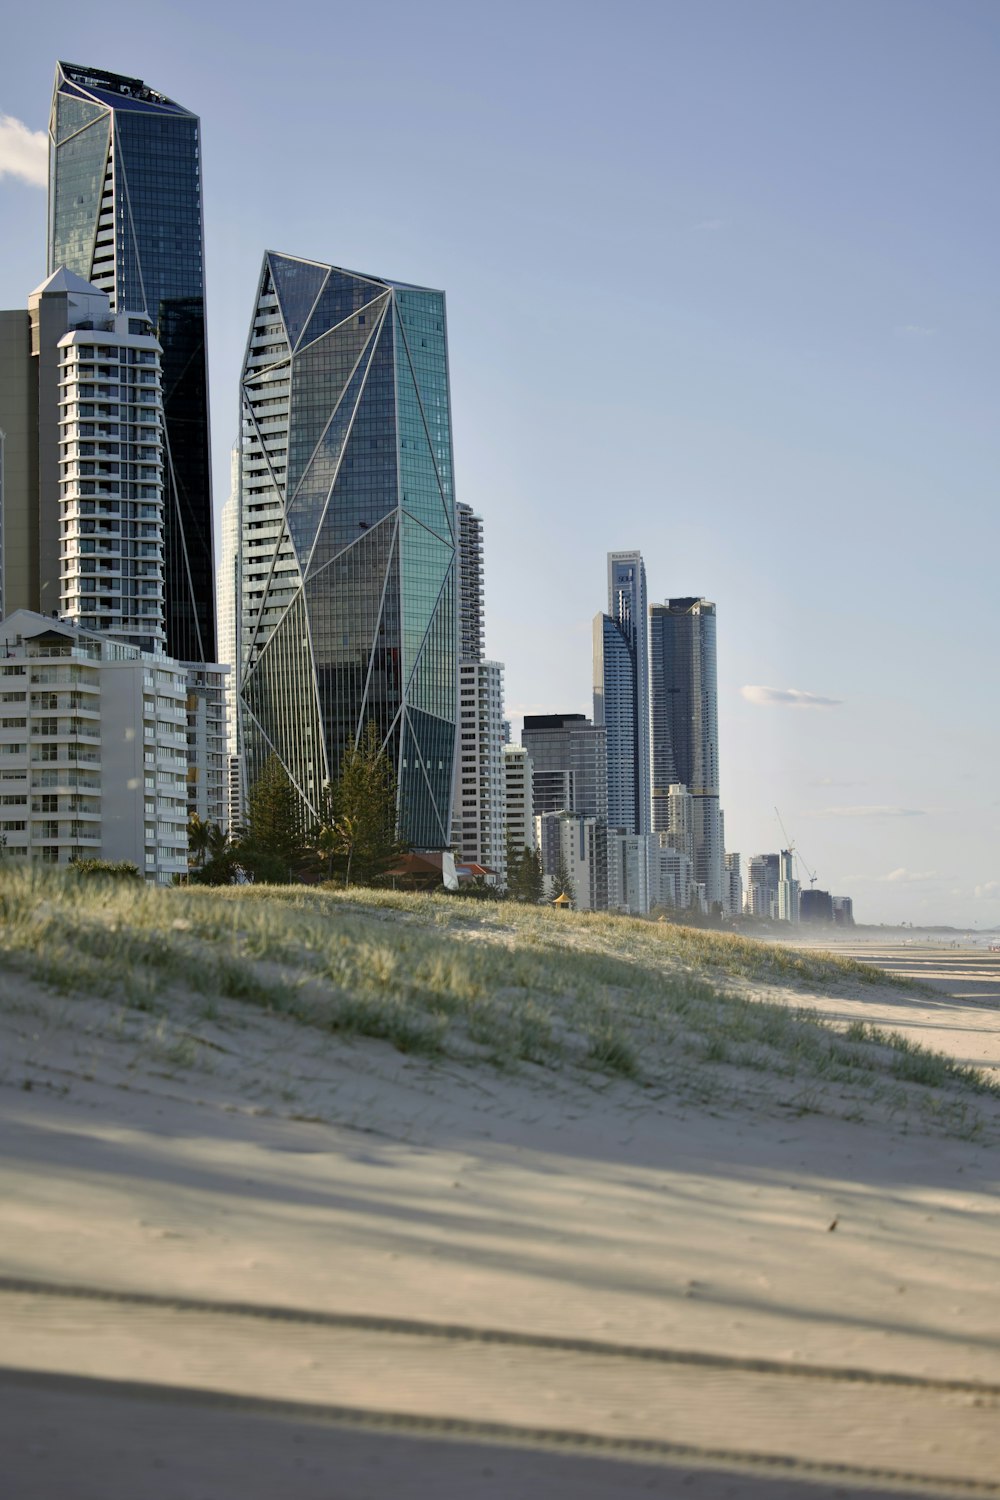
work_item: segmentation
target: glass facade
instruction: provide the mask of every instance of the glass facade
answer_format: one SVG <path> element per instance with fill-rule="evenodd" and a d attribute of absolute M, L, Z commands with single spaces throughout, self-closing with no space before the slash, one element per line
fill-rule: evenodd
<path fill-rule="evenodd" d="M 164 426 L 167 458 L 164 526 L 167 651 L 184 661 L 213 661 L 215 654 L 215 607 L 204 288 L 199 119 L 140 80 L 64 63 L 58 64 L 50 124 L 49 273 L 64 265 L 108 294 L 114 312 L 147 312 L 162 350 Z"/>
<path fill-rule="evenodd" d="M 248 786 L 252 785 L 269 755 L 276 752 L 302 799 L 304 818 L 314 815 L 324 781 L 336 779 L 342 752 L 373 720 L 398 772 L 400 834 L 416 847 L 448 846 L 457 702 L 456 533 L 444 295 L 269 252 L 265 260 L 243 374 L 240 470 L 240 716 Z"/>
<path fill-rule="evenodd" d="M 648 618 L 645 568 L 638 551 L 608 554 L 608 614 L 597 616 L 594 623 L 594 722 L 607 726 L 608 826 L 623 828 L 627 833 L 645 834 L 651 831 Z"/>
<path fill-rule="evenodd" d="M 652 756 L 652 804 L 654 832 L 670 830 L 670 786 L 682 785 L 692 796 L 695 879 L 705 884 L 708 904 L 721 901 L 723 858 L 719 790 L 719 764 L 715 604 L 688 596 L 650 607 Z"/>

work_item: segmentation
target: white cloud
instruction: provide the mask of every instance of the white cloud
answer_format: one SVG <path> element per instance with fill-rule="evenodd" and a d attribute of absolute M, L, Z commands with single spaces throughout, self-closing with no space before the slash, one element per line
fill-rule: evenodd
<path fill-rule="evenodd" d="M 785 706 L 811 708 L 827 708 L 840 705 L 842 700 L 822 696 L 805 691 L 790 688 L 780 689 L 759 685 L 746 685 L 741 688 L 741 694 L 746 700 L 759 706 Z"/>
<path fill-rule="evenodd" d="M 820 815 L 855 818 L 889 818 L 923 816 L 925 810 L 883 805 L 873 805 L 869 806 L 852 806 L 830 807 L 821 810 Z"/>
<path fill-rule="evenodd" d="M 877 878 L 882 882 L 895 883 L 907 883 L 923 881 L 934 879 L 936 875 L 936 871 L 917 872 L 908 870 L 904 867 L 900 867 L 883 876 Z"/>
<path fill-rule="evenodd" d="M 974 892 L 976 899 L 1000 899 L 1000 881 L 993 880 L 976 886 Z"/>
<path fill-rule="evenodd" d="M 14 117 L 0 114 L 0 178 L 7 176 L 18 178 L 32 185 L 44 188 L 47 184 L 48 172 L 48 137 L 46 131 L 32 131 L 22 122 Z"/>

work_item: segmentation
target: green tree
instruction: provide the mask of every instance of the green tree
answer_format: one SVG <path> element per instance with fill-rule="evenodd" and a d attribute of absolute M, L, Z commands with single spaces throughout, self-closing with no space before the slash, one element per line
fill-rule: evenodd
<path fill-rule="evenodd" d="M 576 894 L 573 880 L 568 868 L 564 855 L 560 852 L 559 860 L 555 874 L 552 895 L 552 900 L 561 895 L 565 895 L 571 903 L 576 904 Z"/>
<path fill-rule="evenodd" d="M 207 861 L 215 860 L 226 850 L 228 843 L 228 836 L 219 824 L 201 818 L 196 814 L 191 814 L 188 824 L 188 866 L 197 869 L 203 869 Z"/>
<path fill-rule="evenodd" d="M 353 880 L 365 884 L 375 882 L 407 848 L 396 834 L 396 778 L 390 758 L 383 749 L 377 725 L 369 720 L 357 745 L 349 746 L 342 756 L 339 780 L 324 798 L 324 816 L 314 832 L 313 845 L 327 861 L 331 875 L 336 864 L 343 869 L 345 886 Z"/>
<path fill-rule="evenodd" d="M 239 847 L 239 862 L 248 868 L 254 862 L 270 873 L 260 874 L 258 878 L 269 880 L 273 878 L 272 870 L 283 868 L 283 879 L 291 878 L 291 867 L 299 862 L 304 852 L 301 802 L 277 756 L 271 754 L 249 793 L 246 830 Z"/>
<path fill-rule="evenodd" d="M 540 852 L 526 847 L 518 848 L 512 843 L 508 848 L 508 894 L 512 899 L 536 905 L 542 898 L 544 893 L 544 878 Z"/>

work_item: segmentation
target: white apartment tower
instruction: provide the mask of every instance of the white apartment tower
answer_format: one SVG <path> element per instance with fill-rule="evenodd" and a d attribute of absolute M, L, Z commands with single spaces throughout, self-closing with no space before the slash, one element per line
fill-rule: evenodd
<path fill-rule="evenodd" d="M 165 646 L 163 556 L 164 510 L 164 457 L 160 349 L 144 314 L 111 314 L 108 295 L 62 267 L 29 297 L 32 354 L 37 362 L 39 389 L 38 411 L 41 601 L 85 630 L 96 631 L 151 653 Z"/>
<path fill-rule="evenodd" d="M 532 762 L 528 751 L 523 746 L 505 743 L 503 747 L 503 763 L 507 834 L 508 845 L 517 850 L 535 848 L 535 823 L 532 804 Z"/>
<path fill-rule="evenodd" d="M 459 730 L 456 754 L 453 814 L 453 835 L 460 862 L 478 864 L 490 871 L 497 887 L 505 887 L 507 876 L 507 823 L 504 743 L 503 664 L 484 659 L 483 520 L 462 502 L 456 506 L 458 522 L 459 640 Z"/>

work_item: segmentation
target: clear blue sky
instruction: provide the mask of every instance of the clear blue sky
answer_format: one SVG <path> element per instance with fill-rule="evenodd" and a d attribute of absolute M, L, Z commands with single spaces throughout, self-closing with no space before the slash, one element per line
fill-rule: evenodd
<path fill-rule="evenodd" d="M 268 247 L 447 289 L 458 492 L 486 518 L 487 653 L 504 661 L 511 716 L 541 709 L 590 710 L 590 617 L 604 605 L 606 551 L 640 546 L 653 599 L 702 592 L 719 605 L 721 773 L 728 846 L 747 854 L 780 845 L 775 805 L 823 887 L 853 895 L 860 919 L 1000 923 L 1000 664 L 998 658 L 1000 313 L 997 281 L 1000 7 L 995 0 L 635 0 L 617 3 L 370 3 L 363 7 L 106 1 L 100 13 L 58 0 L 8 17 L 0 66 L 0 113 L 44 130 L 56 56 L 139 75 L 203 116 L 216 501 L 224 500 L 237 417 L 237 380 L 262 252 Z M 0 304 L 18 306 L 44 273 L 44 192 L 10 173 L 0 178 Z M 839 700 L 824 708 L 742 694 L 751 685 Z"/>

